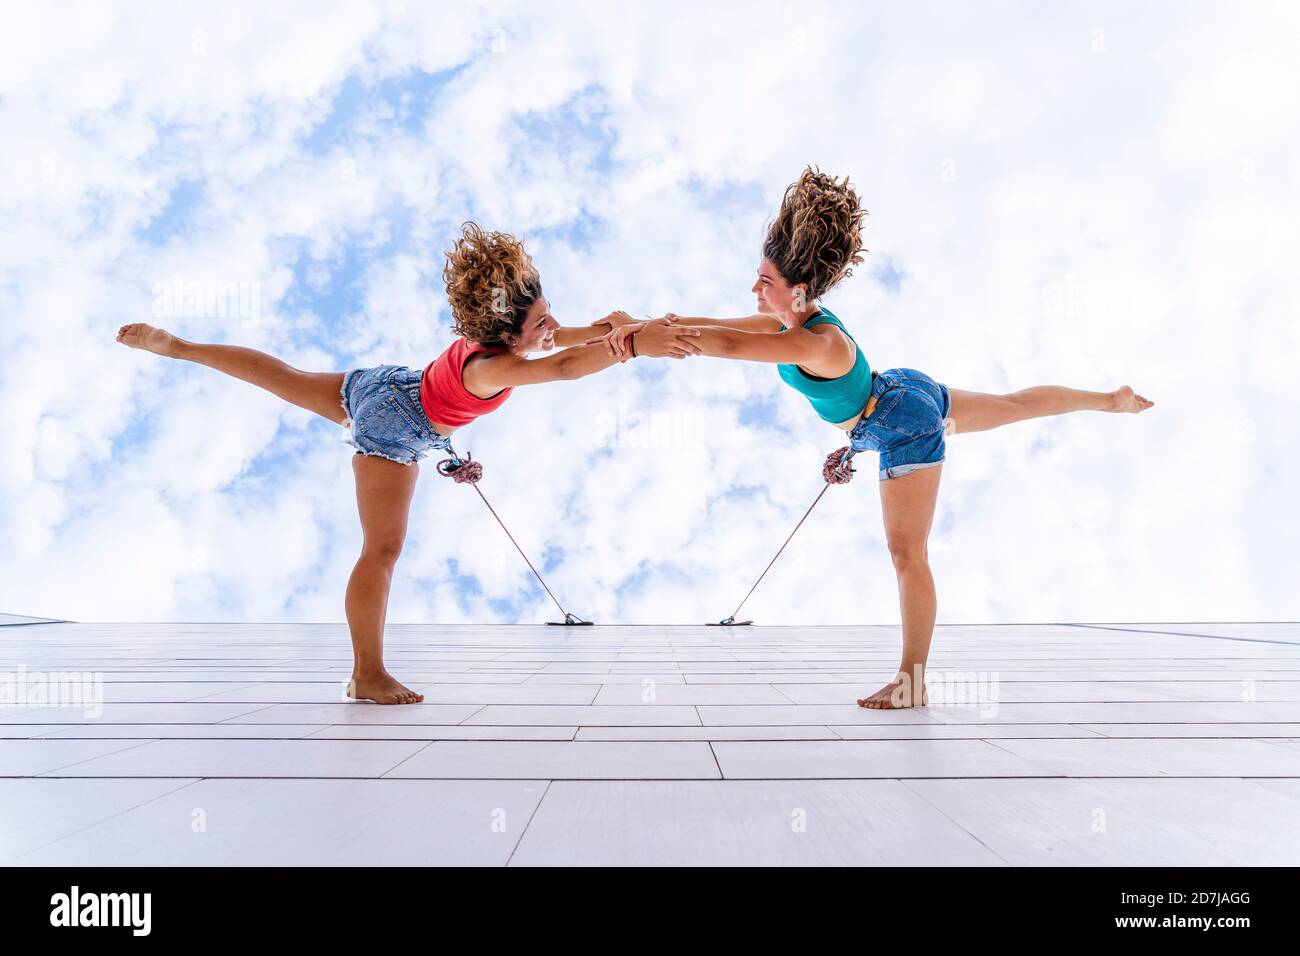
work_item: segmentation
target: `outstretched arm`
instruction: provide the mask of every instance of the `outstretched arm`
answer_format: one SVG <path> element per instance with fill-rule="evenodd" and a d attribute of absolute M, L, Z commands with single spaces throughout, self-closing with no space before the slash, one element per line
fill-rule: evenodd
<path fill-rule="evenodd" d="M 598 372 L 632 357 L 630 349 L 620 355 L 599 343 L 569 348 L 544 358 L 526 359 L 510 353 L 482 358 L 467 365 L 463 372 L 463 383 L 473 393 L 484 397 L 508 387 L 576 379 Z M 695 353 L 693 343 L 701 330 L 685 328 L 668 328 L 655 331 L 656 347 L 653 352 L 643 353 L 680 359 Z"/>
<path fill-rule="evenodd" d="M 822 325 L 812 329 L 792 328 L 783 332 L 749 331 L 723 326 L 695 327 L 699 336 L 690 343 L 703 355 L 748 361 L 798 364 L 811 369 L 840 367 L 855 356 L 852 343 L 832 326 Z M 626 341 L 635 327 L 613 330 L 602 339 L 610 353 L 621 357 L 632 353 Z M 648 324 L 650 328 L 661 327 L 674 328 L 680 325 L 661 319 Z"/>
<path fill-rule="evenodd" d="M 668 313 L 663 317 L 676 324 L 693 327 L 725 327 L 750 332 L 768 332 L 779 333 L 784 327 L 780 321 L 772 316 L 757 314 L 741 318 L 729 319 L 718 319 L 703 317 L 689 317 Z"/>
<path fill-rule="evenodd" d="M 462 375 L 465 386 L 472 393 L 486 396 L 510 387 L 581 378 L 627 360 L 630 356 L 611 354 L 606 350 L 589 346 L 564 349 L 545 358 L 527 359 L 509 353 L 480 359 L 466 366 Z"/>
<path fill-rule="evenodd" d="M 555 331 L 555 344 L 563 348 L 583 345 L 595 335 L 604 335 L 616 328 L 632 324 L 638 321 L 623 310 L 613 312 L 601 319 L 594 321 L 589 326 L 573 327 L 561 327 Z"/>
<path fill-rule="evenodd" d="M 561 348 L 568 348 L 581 345 L 587 341 L 594 335 L 605 334 L 612 330 L 608 323 L 594 323 L 590 326 L 578 327 L 562 327 L 556 330 L 554 335 L 555 345 Z"/>

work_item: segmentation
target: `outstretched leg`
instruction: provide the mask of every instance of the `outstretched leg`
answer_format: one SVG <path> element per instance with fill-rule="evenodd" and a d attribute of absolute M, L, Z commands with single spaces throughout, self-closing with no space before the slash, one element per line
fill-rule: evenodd
<path fill-rule="evenodd" d="M 929 565 L 927 543 L 936 504 L 942 468 L 941 464 L 879 482 L 885 531 L 898 582 L 903 640 L 902 659 L 894 680 L 866 698 L 857 701 L 860 706 L 875 709 L 893 709 L 925 704 L 924 676 L 937 610 L 936 589 Z"/>
<path fill-rule="evenodd" d="M 419 703 L 424 697 L 400 683 L 387 672 L 383 660 L 383 634 L 393 569 L 403 547 L 410 505 L 419 472 L 418 464 L 404 465 L 381 457 L 356 454 L 353 458 L 358 508 L 363 531 L 363 549 L 348 583 L 345 599 L 345 608 L 354 650 L 354 668 L 347 695 L 359 699 L 367 699 L 383 704 Z"/>
<path fill-rule="evenodd" d="M 205 365 L 265 389 L 293 404 L 319 414 L 337 424 L 343 424 L 347 417 L 341 405 L 340 394 L 344 372 L 307 372 L 294 368 L 276 357 L 254 349 L 238 346 L 196 343 L 184 340 L 165 330 L 142 323 L 131 323 L 120 327 L 116 340 L 131 347 L 147 350 L 166 357 L 182 359 Z"/>
<path fill-rule="evenodd" d="M 1056 386 L 1036 386 L 1004 395 L 968 391 L 949 387 L 951 402 L 949 417 L 954 423 L 956 434 L 987 430 L 1018 421 L 1085 410 L 1138 413 L 1151 407 L 1154 403 L 1136 393 L 1127 385 L 1110 392 L 1095 392 Z"/>

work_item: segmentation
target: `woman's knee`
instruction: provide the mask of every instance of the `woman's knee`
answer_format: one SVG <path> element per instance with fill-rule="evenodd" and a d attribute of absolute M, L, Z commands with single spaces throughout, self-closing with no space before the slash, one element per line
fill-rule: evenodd
<path fill-rule="evenodd" d="M 363 545 L 362 559 L 371 561 L 391 567 L 396 563 L 402 552 L 405 539 L 399 538 L 383 538 L 374 541 L 368 540 Z"/>
<path fill-rule="evenodd" d="M 889 548 L 892 562 L 897 573 L 901 574 L 914 569 L 928 566 L 928 550 L 925 542 L 896 542 L 890 541 Z"/>

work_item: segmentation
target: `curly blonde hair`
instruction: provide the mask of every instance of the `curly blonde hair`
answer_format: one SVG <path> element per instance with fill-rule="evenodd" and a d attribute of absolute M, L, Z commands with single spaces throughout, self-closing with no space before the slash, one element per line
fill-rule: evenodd
<path fill-rule="evenodd" d="M 807 283 L 809 300 L 818 299 L 843 279 L 852 275 L 851 266 L 863 262 L 862 223 L 867 214 L 846 175 L 843 182 L 810 166 L 786 189 L 777 218 L 770 224 L 763 247 L 763 256 L 771 261 L 790 285 Z"/>
<path fill-rule="evenodd" d="M 473 341 L 489 345 L 504 344 L 504 334 L 520 334 L 527 311 L 542 295 L 540 276 L 520 241 L 507 233 L 483 231 L 475 222 L 463 223 L 461 234 L 447 255 L 443 275 L 456 334 Z"/>

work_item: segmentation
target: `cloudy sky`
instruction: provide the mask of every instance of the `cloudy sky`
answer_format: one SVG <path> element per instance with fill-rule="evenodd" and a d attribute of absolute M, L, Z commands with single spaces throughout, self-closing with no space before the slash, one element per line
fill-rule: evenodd
<path fill-rule="evenodd" d="M 1299 15 L 1295 4 L 967 3 L 320 3 L 30 5 L 8 9 L 0 51 L 0 391 L 6 416 L 0 466 L 0 611 L 83 621 L 342 621 L 343 586 L 360 548 L 350 457 L 339 427 L 211 370 L 127 350 L 112 340 L 120 323 L 153 320 L 192 340 L 251 345 L 311 371 L 427 362 L 450 341 L 441 254 L 465 218 L 525 237 L 560 321 L 583 325 L 611 310 L 746 315 L 765 224 L 806 163 L 853 179 L 869 212 L 866 263 L 825 300 L 852 328 L 874 368 L 918 367 L 951 386 L 999 393 L 1045 382 L 1107 390 L 1128 382 L 1158 405 L 1142 417 L 1086 413 L 951 439 L 930 546 L 942 622 L 1297 620 L 1299 341 L 1294 261 L 1300 170 Z M 699 360 L 631 363 L 581 381 L 521 389 L 500 412 L 463 431 L 457 445 L 486 463 L 483 488 L 568 606 L 603 623 L 696 623 L 728 614 L 820 488 L 821 458 L 844 441 L 766 366 Z M 555 614 L 475 494 L 424 469 L 388 613 L 397 622 L 539 622 Z M 897 595 L 869 462 L 851 486 L 832 489 L 745 610 L 762 623 L 897 623 Z"/>

